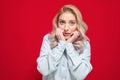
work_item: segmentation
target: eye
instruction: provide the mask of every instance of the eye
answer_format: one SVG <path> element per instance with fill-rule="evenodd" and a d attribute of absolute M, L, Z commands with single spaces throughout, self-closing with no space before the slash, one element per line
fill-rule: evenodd
<path fill-rule="evenodd" d="M 64 20 L 60 20 L 59 22 L 62 26 L 63 24 L 64 26 L 65 22 Z"/>
<path fill-rule="evenodd" d="M 69 22 L 70 26 L 72 26 L 77 22 L 73 21 L 71 21 Z"/>

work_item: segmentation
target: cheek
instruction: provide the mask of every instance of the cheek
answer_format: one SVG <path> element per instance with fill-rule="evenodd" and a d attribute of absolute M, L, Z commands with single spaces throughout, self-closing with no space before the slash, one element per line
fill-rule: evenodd
<path fill-rule="evenodd" d="M 76 26 L 72 26 L 70 30 L 72 31 L 70 32 L 73 32 L 77 30 L 77 26 L 75 25 Z"/>
<path fill-rule="evenodd" d="M 63 30 L 64 30 L 64 26 L 63 25 L 59 25 L 58 23 L 58 27 Z"/>

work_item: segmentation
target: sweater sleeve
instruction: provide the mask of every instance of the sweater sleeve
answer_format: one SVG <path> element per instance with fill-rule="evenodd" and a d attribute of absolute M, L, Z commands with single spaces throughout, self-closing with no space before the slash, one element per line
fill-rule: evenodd
<path fill-rule="evenodd" d="M 46 76 L 55 71 L 57 68 L 59 64 L 59 62 L 62 56 L 63 52 L 65 48 L 65 42 L 63 41 L 59 41 L 57 46 L 55 48 L 51 49 L 49 44 L 50 44 L 48 37 L 48 35 L 44 37 L 43 40 L 40 52 L 40 55 L 37 59 L 37 69 L 42 75 Z"/>
<path fill-rule="evenodd" d="M 76 51 L 72 43 L 68 43 L 66 49 L 68 57 L 68 62 L 71 73 L 76 79 L 80 80 L 84 80 L 85 78 L 92 69 L 92 65 L 90 63 L 90 56 L 91 54 L 90 49 L 90 45 L 88 41 L 84 42 L 85 45 L 83 53 L 80 53 Z"/>

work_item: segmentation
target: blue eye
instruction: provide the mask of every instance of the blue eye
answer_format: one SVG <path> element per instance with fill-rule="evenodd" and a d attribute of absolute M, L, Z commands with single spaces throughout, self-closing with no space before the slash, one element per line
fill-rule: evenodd
<path fill-rule="evenodd" d="M 65 24 L 65 21 L 62 20 L 58 22 L 62 25 Z"/>
<path fill-rule="evenodd" d="M 76 22 L 75 21 L 70 21 L 69 23 L 72 27 Z"/>

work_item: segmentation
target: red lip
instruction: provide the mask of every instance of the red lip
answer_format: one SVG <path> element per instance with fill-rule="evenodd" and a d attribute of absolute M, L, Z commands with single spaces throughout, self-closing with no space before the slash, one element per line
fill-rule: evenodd
<path fill-rule="evenodd" d="M 62 35 L 67 36 L 71 35 L 69 34 L 71 33 L 65 33 Z"/>

